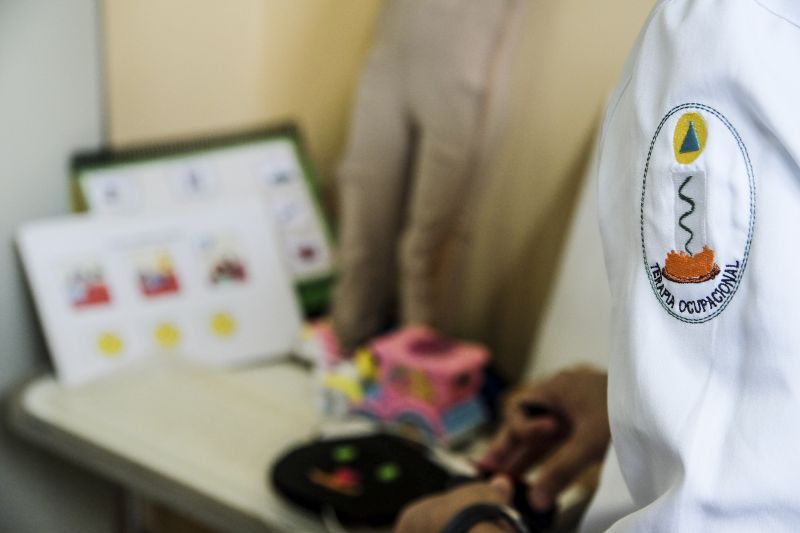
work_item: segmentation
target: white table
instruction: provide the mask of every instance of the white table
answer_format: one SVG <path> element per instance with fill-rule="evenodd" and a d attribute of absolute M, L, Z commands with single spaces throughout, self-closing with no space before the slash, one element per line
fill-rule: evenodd
<path fill-rule="evenodd" d="M 160 502 L 214 528 L 234 532 L 293 531 L 313 532 L 326 530 L 312 516 L 290 508 L 272 491 L 266 476 L 270 464 L 286 448 L 311 436 L 318 421 L 314 405 L 311 373 L 296 364 L 282 363 L 236 370 L 199 368 L 174 360 L 154 360 L 123 374 L 77 388 L 62 388 L 51 375 L 40 377 L 27 384 L 15 397 L 10 414 L 11 426 L 26 439 L 120 483 L 135 493 Z"/>
<path fill-rule="evenodd" d="M 154 359 L 127 372 L 76 388 L 64 388 L 50 374 L 32 380 L 12 399 L 10 425 L 24 438 L 121 484 L 135 494 L 159 502 L 213 528 L 238 533 L 282 531 L 324 532 L 328 530 L 313 516 L 291 507 L 274 493 L 267 480 L 268 467 L 286 448 L 313 437 L 320 423 L 316 410 L 312 374 L 299 364 L 286 362 L 235 370 L 202 368 L 174 359 Z M 578 486 L 561 497 L 562 525 L 555 530 L 568 530 L 574 526 L 590 495 Z M 599 504 L 603 524 L 605 510 L 616 510 L 616 502 Z M 457 457 L 441 457 L 457 467 Z"/>

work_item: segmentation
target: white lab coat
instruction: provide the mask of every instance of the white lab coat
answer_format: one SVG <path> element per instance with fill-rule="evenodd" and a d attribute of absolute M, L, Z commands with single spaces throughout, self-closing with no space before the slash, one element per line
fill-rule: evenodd
<path fill-rule="evenodd" d="M 637 510 L 618 521 L 611 531 L 675 532 L 800 531 L 800 278 L 796 275 L 800 261 L 800 10 L 799 0 L 664 0 L 658 3 L 641 33 L 607 113 L 599 157 L 599 205 L 606 264 L 613 301 L 609 380 L 609 406 L 614 448 Z"/>

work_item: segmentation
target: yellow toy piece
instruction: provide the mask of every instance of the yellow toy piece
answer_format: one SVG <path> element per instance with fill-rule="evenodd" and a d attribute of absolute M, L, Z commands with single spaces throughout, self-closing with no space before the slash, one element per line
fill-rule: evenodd
<path fill-rule="evenodd" d="M 376 381 L 378 376 L 378 369 L 376 361 L 371 352 L 368 348 L 362 348 L 357 350 L 354 356 L 354 360 L 360 379 L 367 381 Z"/>
<path fill-rule="evenodd" d="M 353 377 L 342 374 L 332 373 L 325 376 L 324 385 L 329 389 L 343 393 L 349 402 L 353 404 L 360 404 L 363 400 L 363 392 L 359 380 Z"/>

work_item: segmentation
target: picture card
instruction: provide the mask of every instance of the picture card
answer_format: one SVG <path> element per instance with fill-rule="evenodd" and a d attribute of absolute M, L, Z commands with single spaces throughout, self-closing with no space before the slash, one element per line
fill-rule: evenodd
<path fill-rule="evenodd" d="M 27 224 L 20 229 L 17 239 L 25 270 L 59 378 L 66 384 L 79 384 L 119 369 L 142 358 L 174 355 L 211 364 L 234 365 L 289 355 L 301 329 L 301 313 L 290 275 L 282 256 L 284 247 L 262 201 L 245 199 L 173 210 L 169 213 L 151 213 L 112 218 L 77 215 Z"/>
<path fill-rule="evenodd" d="M 313 177 L 305 163 L 296 128 L 283 130 L 255 132 L 237 137 L 213 139 L 172 147 L 154 147 L 111 155 L 103 152 L 94 157 L 90 154 L 79 157 L 74 165 L 79 195 L 89 212 L 101 215 L 128 215 L 147 212 L 161 212 L 189 205 L 210 205 L 216 202 L 255 197 L 260 199 L 268 208 L 283 246 L 282 250 L 293 279 L 299 284 L 331 276 L 334 269 L 327 223 L 313 189 Z M 313 260 L 297 260 L 293 243 L 298 241 L 313 242 L 317 250 Z"/>

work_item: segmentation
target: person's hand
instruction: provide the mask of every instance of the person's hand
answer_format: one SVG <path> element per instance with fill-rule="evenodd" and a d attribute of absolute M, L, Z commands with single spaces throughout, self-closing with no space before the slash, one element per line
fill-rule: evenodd
<path fill-rule="evenodd" d="M 395 533 L 439 533 L 450 520 L 460 511 L 466 507 L 478 503 L 491 503 L 508 505 L 512 497 L 512 487 L 510 482 L 506 477 L 498 476 L 488 482 L 477 482 L 462 486 L 450 491 L 414 502 L 404 509 L 397 522 L 395 528 Z M 505 531 L 500 527 L 488 523 L 478 525 L 470 532 L 481 533 L 500 532 Z"/>
<path fill-rule="evenodd" d="M 511 395 L 506 402 L 502 427 L 479 464 L 488 471 L 520 476 L 533 466 L 541 462 L 538 474 L 530 489 L 529 500 L 535 510 L 544 511 L 552 507 L 558 494 L 569 485 L 588 467 L 602 460 L 610 441 L 610 433 L 607 408 L 607 374 L 585 367 L 581 367 L 562 372 L 547 380 L 522 388 Z M 525 416 L 526 406 L 528 410 L 543 407 L 548 411 L 538 416 Z"/>

